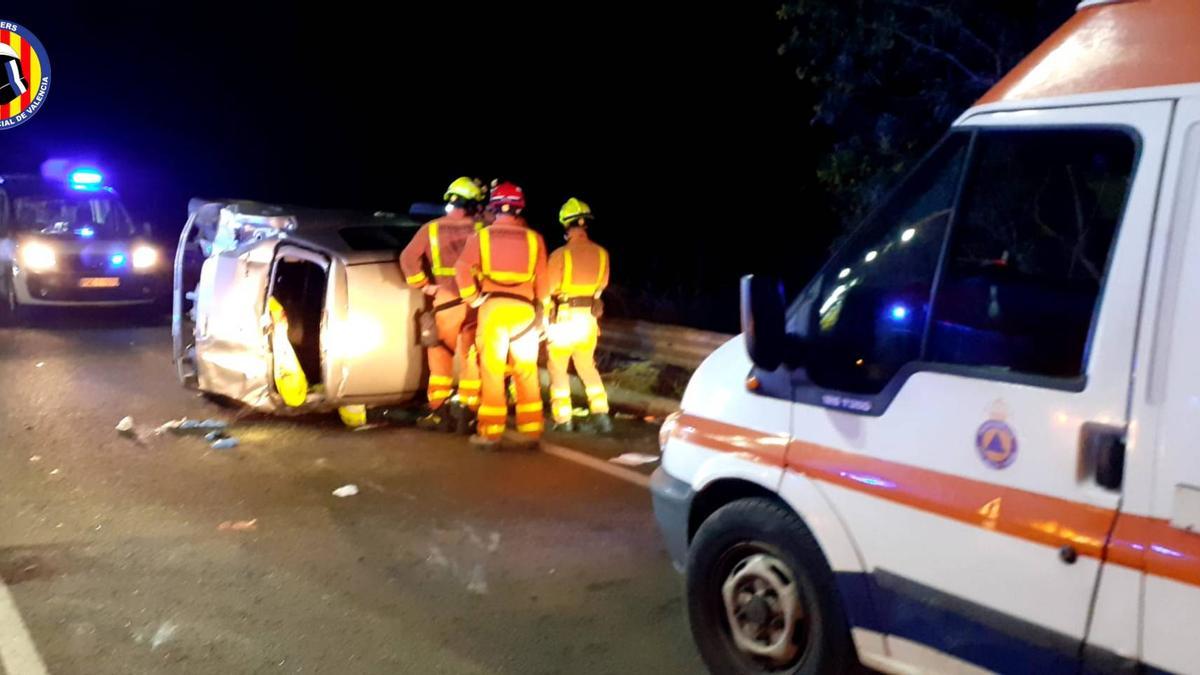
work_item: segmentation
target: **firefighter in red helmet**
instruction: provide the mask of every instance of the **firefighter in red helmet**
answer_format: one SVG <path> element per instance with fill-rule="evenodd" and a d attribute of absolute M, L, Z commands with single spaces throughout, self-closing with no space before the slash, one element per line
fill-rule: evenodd
<path fill-rule="evenodd" d="M 512 183 L 500 183 L 491 190 L 488 207 L 496 216 L 491 224 L 471 237 L 456 265 L 457 283 L 463 300 L 479 308 L 477 338 L 482 374 L 481 404 L 478 413 L 477 433 L 472 437 L 472 443 L 485 447 L 497 446 L 506 428 L 508 411 L 505 387 L 506 368 L 510 362 L 516 391 L 516 427 L 526 443 L 535 443 L 544 430 L 543 407 L 538 376 L 537 363 L 542 318 L 548 295 L 546 246 L 541 235 L 528 227 L 520 215 L 526 204 L 522 188 Z"/>

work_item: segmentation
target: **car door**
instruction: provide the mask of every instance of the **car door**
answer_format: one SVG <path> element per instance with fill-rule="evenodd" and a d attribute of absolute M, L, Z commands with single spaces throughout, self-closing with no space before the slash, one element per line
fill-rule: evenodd
<path fill-rule="evenodd" d="M 205 260 L 196 293 L 195 353 L 198 384 L 201 391 L 222 395 L 255 406 L 270 406 L 271 359 L 263 319 L 270 271 L 277 240 L 263 240 L 235 249 L 222 252 Z"/>
<path fill-rule="evenodd" d="M 848 612 L 854 625 L 884 633 L 893 658 L 938 669 L 960 661 L 1003 672 L 1073 672 L 1087 629 L 1091 602 L 1121 494 L 1097 481 L 1094 449 L 1125 433 L 1137 311 L 1171 106 L 1166 102 L 978 114 L 967 120 L 860 230 L 799 297 L 789 313 L 789 329 L 806 337 L 806 367 L 794 372 L 793 442 L 788 451 L 788 467 L 816 479 L 852 534 L 865 565 L 869 590 Z"/>

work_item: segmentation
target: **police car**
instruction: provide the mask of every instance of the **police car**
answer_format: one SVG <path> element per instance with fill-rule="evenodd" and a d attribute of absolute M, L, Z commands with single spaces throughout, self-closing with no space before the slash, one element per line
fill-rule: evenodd
<path fill-rule="evenodd" d="M 695 372 L 678 413 L 663 428 L 664 463 L 652 480 L 656 513 L 675 562 L 685 572 L 690 623 L 704 661 L 716 673 L 836 673 L 860 663 L 893 673 L 1200 672 L 1200 457 L 1196 439 L 1200 402 L 1200 116 L 1200 5 L 1190 0 L 1087 0 L 1071 20 L 959 119 L 944 139 L 796 296 L 785 298 L 779 282 L 751 277 L 743 282 L 743 335 L 720 348 Z"/>
<path fill-rule="evenodd" d="M 174 269 L 173 351 L 178 375 L 184 386 L 264 412 L 285 414 L 407 402 L 420 392 L 425 366 L 417 328 L 417 314 L 424 309 L 424 295 L 406 286 L 397 263 L 398 253 L 418 229 L 414 220 L 389 214 L 364 214 L 295 208 L 250 201 L 193 199 L 176 253 Z"/>
<path fill-rule="evenodd" d="M 134 223 L 114 190 L 105 185 L 102 173 L 91 167 L 67 167 L 63 162 L 48 162 L 41 175 L 0 175 L 0 282 L 0 319 L 20 319 L 31 307 L 146 306 L 166 297 L 170 270 L 159 247 L 152 242 L 148 227 Z"/>

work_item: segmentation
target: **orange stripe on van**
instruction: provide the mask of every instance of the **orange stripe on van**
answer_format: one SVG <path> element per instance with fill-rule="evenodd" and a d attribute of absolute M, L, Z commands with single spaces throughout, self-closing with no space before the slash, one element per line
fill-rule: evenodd
<path fill-rule="evenodd" d="M 1130 0 L 1086 8 L 1078 12 L 984 95 L 979 104 L 1121 90 L 1134 88 L 1200 82 L 1200 43 L 1195 40 L 1200 23 L 1200 4 L 1194 0 Z"/>
<path fill-rule="evenodd" d="M 1048 546 L 1072 545 L 1079 554 L 1099 559 L 1105 555 L 1104 547 L 1114 515 L 1113 510 L 884 460 L 804 442 L 787 443 L 784 437 L 683 413 L 677 421 L 672 437 L 714 450 L 742 455 L 749 460 L 792 470 L 823 482 L 834 484 L 943 517 Z M 1109 562 L 1200 587 L 1200 535 L 1175 529 L 1162 519 L 1122 514 L 1118 518 L 1108 553 Z"/>

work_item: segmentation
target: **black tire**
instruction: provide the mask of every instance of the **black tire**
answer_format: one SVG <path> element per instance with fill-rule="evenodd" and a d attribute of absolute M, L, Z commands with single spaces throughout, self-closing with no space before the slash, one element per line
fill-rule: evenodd
<path fill-rule="evenodd" d="M 714 675 L 754 675 L 782 673 L 800 675 L 819 675 L 854 672 L 859 669 L 852 645 L 844 610 L 836 591 L 834 576 L 813 535 L 797 515 L 777 502 L 764 498 L 748 498 L 731 503 L 719 509 L 701 525 L 689 549 L 686 580 L 689 621 L 694 639 L 706 665 Z M 784 640 L 795 653 L 780 661 L 764 660 L 737 647 L 722 591 L 726 581 L 745 568 L 745 562 L 756 558 L 784 563 L 779 579 L 786 580 L 789 572 L 805 618 L 797 623 L 791 640 Z M 768 568 L 780 573 L 781 568 Z"/>

